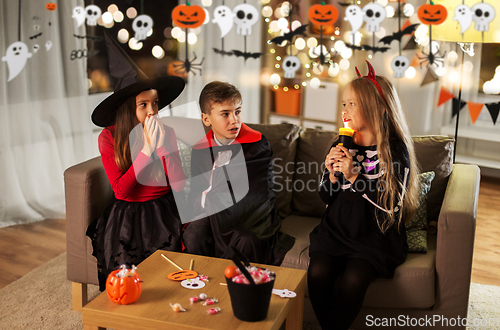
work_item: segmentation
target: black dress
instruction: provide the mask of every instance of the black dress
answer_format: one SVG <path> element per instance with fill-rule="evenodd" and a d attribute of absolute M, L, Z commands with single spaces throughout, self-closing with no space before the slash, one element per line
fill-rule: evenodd
<path fill-rule="evenodd" d="M 359 258 L 364 259 L 371 263 L 381 277 L 392 278 L 396 267 L 405 261 L 408 251 L 405 228 L 402 223 L 399 227 L 393 226 L 383 233 L 374 214 L 384 212 L 377 204 L 377 194 L 380 187 L 377 179 L 380 175 L 376 146 L 365 147 L 353 144 L 350 151 L 356 164 L 361 170 L 356 180 L 352 184 L 342 176 L 334 185 L 329 178 L 330 173 L 326 169 L 320 184 L 319 193 L 323 201 L 328 205 L 320 224 L 310 233 L 310 254 L 318 251 L 322 251 L 330 255 L 348 258 Z M 404 185 L 406 190 L 410 167 L 408 150 L 401 140 L 391 140 L 390 145 L 393 162 L 393 172 Z M 395 206 L 394 212 L 399 212 L 399 206 Z"/>

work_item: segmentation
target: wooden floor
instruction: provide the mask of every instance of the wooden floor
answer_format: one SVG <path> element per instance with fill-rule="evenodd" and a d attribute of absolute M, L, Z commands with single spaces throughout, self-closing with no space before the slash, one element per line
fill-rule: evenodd
<path fill-rule="evenodd" d="M 66 248 L 65 235 L 65 220 L 47 220 L 30 224 L 0 228 L 0 264 L 2 268 L 0 275 L 0 288 L 4 287 L 10 283 L 20 278 L 32 270 L 64 252 Z M 481 181 L 477 219 L 477 223 L 471 281 L 477 283 L 500 286 L 500 179 L 483 177 Z"/>

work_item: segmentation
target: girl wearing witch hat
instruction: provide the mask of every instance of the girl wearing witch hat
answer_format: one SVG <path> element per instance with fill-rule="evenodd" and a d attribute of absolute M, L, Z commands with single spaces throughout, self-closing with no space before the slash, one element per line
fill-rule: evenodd
<path fill-rule="evenodd" d="M 173 129 L 162 124 L 157 115 L 158 110 L 172 102 L 182 91 L 185 85 L 184 80 L 173 76 L 164 76 L 150 79 L 145 76 L 114 40 L 106 34 L 110 71 L 115 84 L 114 93 L 101 102 L 92 112 L 92 123 L 104 128 L 99 137 L 99 148 L 106 173 L 114 193 L 114 198 L 101 217 L 92 223 L 86 233 L 92 239 L 93 255 L 97 258 L 99 285 L 103 292 L 108 274 L 125 263 L 128 268 L 138 264 L 158 249 L 180 251 L 181 247 L 180 234 L 182 225 L 171 189 L 178 191 L 184 189 L 185 179 L 177 147 L 176 137 Z"/>

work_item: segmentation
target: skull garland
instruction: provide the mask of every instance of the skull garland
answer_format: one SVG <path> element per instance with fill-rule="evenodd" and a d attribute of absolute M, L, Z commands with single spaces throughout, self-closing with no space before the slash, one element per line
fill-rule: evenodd
<path fill-rule="evenodd" d="M 137 41 L 144 40 L 147 38 L 147 33 L 152 29 L 153 25 L 153 21 L 151 17 L 147 15 L 140 15 L 135 18 L 133 22 L 132 27 L 135 32 L 135 38 Z"/>
<path fill-rule="evenodd" d="M 236 32 L 240 35 L 246 36 L 251 35 L 252 31 L 252 26 L 258 22 L 259 18 L 259 13 L 257 9 L 251 5 L 247 4 L 239 4 L 233 10 L 234 15 L 235 13 L 234 21 L 237 26 Z"/>
<path fill-rule="evenodd" d="M 295 78 L 296 71 L 300 68 L 301 63 L 299 58 L 295 56 L 289 56 L 284 59 L 283 64 L 283 68 L 285 73 L 284 77 L 288 79 Z"/>
<path fill-rule="evenodd" d="M 394 59 L 391 64 L 391 66 L 394 72 L 393 77 L 396 78 L 403 78 L 406 70 L 409 67 L 410 63 L 409 59 L 407 57 L 403 56 L 400 55 L 395 58 Z"/>
<path fill-rule="evenodd" d="M 368 3 L 363 9 L 363 14 L 364 12 L 363 18 L 366 23 L 365 29 L 369 32 L 378 32 L 380 28 L 380 24 L 383 22 L 386 17 L 386 12 L 385 8 L 381 5 L 376 3 Z"/>
<path fill-rule="evenodd" d="M 495 17 L 495 12 L 494 8 L 490 4 L 484 3 L 479 3 L 470 8 L 473 13 L 473 17 L 472 18 L 475 23 L 475 29 L 481 32 L 485 32 L 489 30 L 489 23 L 492 22 Z"/>
<path fill-rule="evenodd" d="M 87 25 L 92 26 L 93 26 L 97 25 L 97 21 L 101 15 L 102 14 L 101 10 L 98 6 L 94 5 L 90 5 L 85 8 L 85 10 L 87 21 Z"/>

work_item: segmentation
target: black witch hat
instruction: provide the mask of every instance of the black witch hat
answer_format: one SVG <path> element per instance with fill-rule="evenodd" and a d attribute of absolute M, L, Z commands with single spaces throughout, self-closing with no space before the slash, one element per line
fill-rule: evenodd
<path fill-rule="evenodd" d="M 116 114 L 118 106 L 130 97 L 150 89 L 156 89 L 158 93 L 159 103 L 159 109 L 161 109 L 169 104 L 179 96 L 185 87 L 185 83 L 182 78 L 175 76 L 162 76 L 154 78 L 148 78 L 129 57 L 117 42 L 105 32 L 105 40 L 108 54 L 109 64 L 109 69 L 114 85 L 114 93 L 109 96 L 100 103 L 94 110 L 91 117 L 94 124 L 101 127 L 107 127 L 115 124 Z"/>

